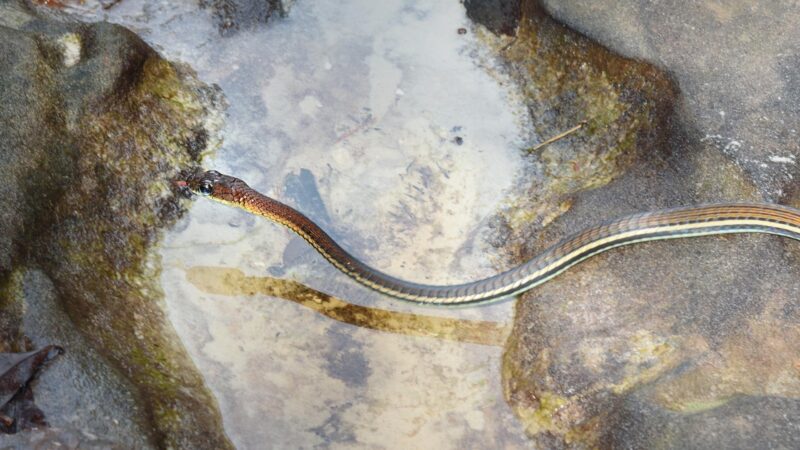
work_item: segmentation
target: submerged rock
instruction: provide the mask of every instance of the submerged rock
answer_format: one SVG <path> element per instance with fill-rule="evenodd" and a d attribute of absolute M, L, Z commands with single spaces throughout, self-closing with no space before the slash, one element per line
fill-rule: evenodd
<path fill-rule="evenodd" d="M 217 27 L 222 35 L 230 34 L 244 28 L 248 28 L 265 23 L 274 16 L 285 17 L 289 12 L 294 0 L 201 0 L 200 5 L 211 10 Z"/>
<path fill-rule="evenodd" d="M 496 34 L 514 35 L 520 19 L 520 0 L 464 0 L 464 6 L 470 19 L 481 24 Z"/>
<path fill-rule="evenodd" d="M 50 330 L 41 329 L 62 308 L 89 348 L 74 353 L 108 360 L 112 367 L 92 363 L 93 370 L 109 370 L 101 373 L 87 372 L 90 387 L 97 377 L 130 386 L 139 409 L 117 411 L 119 419 L 139 425 L 138 433 L 153 445 L 176 448 L 230 447 L 221 425 L 216 404 L 173 331 L 160 304 L 159 263 L 150 250 L 159 240 L 158 229 L 174 221 L 181 212 L 167 181 L 178 166 L 197 161 L 201 153 L 214 146 L 222 105 L 219 91 L 199 83 L 189 69 L 168 62 L 127 29 L 105 23 L 87 24 L 55 20 L 37 15 L 21 2 L 1 1 L 0 10 L 0 164 L 4 169 L 4 182 L 0 187 L 0 329 L 4 351 L 25 351 Z M 37 307 L 46 296 L 52 296 L 61 308 Z M 141 447 L 142 442 L 133 439 L 120 445 Z M 25 320 L 29 314 L 38 314 L 43 320 Z M 71 349 L 66 347 L 65 362 L 71 358 Z M 54 424 L 61 420 L 48 414 Z"/>
<path fill-rule="evenodd" d="M 800 280 L 796 277 L 800 256 L 799 243 L 774 236 L 739 235 L 654 242 L 616 250 L 589 260 L 524 295 L 518 303 L 514 327 L 505 349 L 503 373 L 507 399 L 536 442 L 546 448 L 585 448 L 608 447 L 669 448 L 718 446 L 794 448 L 800 439 L 797 419 L 800 408 L 800 302 Z M 745 14 L 754 8 L 719 6 L 698 17 L 694 8 L 679 8 L 670 3 L 646 6 L 590 5 L 580 2 L 546 2 L 563 18 L 609 43 L 639 55 L 672 55 L 656 62 L 680 61 L 678 65 L 666 64 L 678 87 L 654 67 L 619 57 L 551 20 L 535 1 L 522 1 L 516 35 L 499 43 L 512 71 L 525 83 L 533 120 L 553 135 L 582 120 L 597 124 L 545 148 L 537 163 L 545 169 L 533 175 L 529 195 L 501 214 L 499 240 L 520 263 L 569 233 L 620 215 L 661 208 L 710 202 L 779 199 L 792 206 L 800 206 L 795 182 L 797 147 L 794 113 L 790 109 L 792 90 L 770 75 L 781 71 L 790 81 L 798 68 L 778 64 L 764 68 L 754 60 L 741 67 L 729 43 L 747 42 L 754 34 L 741 35 L 735 40 L 715 39 L 717 22 L 725 17 L 747 30 L 771 28 L 770 16 L 788 24 L 798 13 L 786 2 L 769 6 L 767 15 Z M 775 101 L 753 99 L 762 89 L 742 89 L 728 80 L 758 78 Z M 690 24 L 700 37 L 692 49 L 682 48 L 679 23 Z M 717 98 L 734 120 L 713 126 Z M 620 25 L 625 21 L 607 11 L 623 11 L 651 27 Z M 755 117 L 783 116 L 760 128 Z M 728 71 L 701 70 L 707 64 L 722 64 Z M 680 72 L 689 64 L 696 65 L 688 77 Z M 751 142 L 742 146 L 739 132 Z M 797 30 L 784 27 L 790 36 Z"/>

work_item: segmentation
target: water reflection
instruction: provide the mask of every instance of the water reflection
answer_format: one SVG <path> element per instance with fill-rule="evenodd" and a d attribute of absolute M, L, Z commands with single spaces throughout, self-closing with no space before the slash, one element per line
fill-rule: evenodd
<path fill-rule="evenodd" d="M 526 110 L 488 48 L 479 41 L 458 0 L 352 0 L 337 2 L 310 0 L 296 1 L 287 19 L 222 38 L 208 13 L 191 2 L 125 0 L 106 12 L 98 8 L 95 15 L 132 28 L 168 58 L 190 64 L 202 80 L 220 85 L 230 105 L 223 147 L 203 165 L 242 178 L 259 191 L 286 202 L 305 213 L 363 261 L 391 275 L 421 283 L 448 284 L 482 278 L 502 268 L 502 257 L 486 242 L 487 223 L 507 197 L 523 164 L 521 149 L 527 147 Z M 299 239 L 280 226 L 223 205 L 198 200 L 184 220 L 166 236 L 161 256 L 166 307 L 178 333 L 219 402 L 227 433 L 239 448 L 309 448 L 319 446 L 386 448 L 525 448 L 531 445 L 503 397 L 500 372 L 503 339 L 514 302 L 473 309 L 435 309 L 395 302 L 352 283 Z M 268 301 L 258 296 L 282 297 L 292 301 Z"/>
<path fill-rule="evenodd" d="M 494 346 L 502 346 L 510 331 L 510 324 L 485 321 L 465 320 L 398 312 L 351 304 L 337 298 L 305 286 L 295 281 L 269 277 L 246 276 L 241 270 L 219 267 L 196 266 L 186 269 L 186 279 L 202 292 L 219 295 L 236 296 L 252 296 L 259 294 L 291 301 L 301 305 L 334 320 L 363 328 L 412 336 L 431 337 L 455 341 Z"/>

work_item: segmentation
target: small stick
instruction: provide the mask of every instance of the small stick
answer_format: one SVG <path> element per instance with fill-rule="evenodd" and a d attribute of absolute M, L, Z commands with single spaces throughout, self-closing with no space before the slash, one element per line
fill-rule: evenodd
<path fill-rule="evenodd" d="M 557 141 L 577 131 L 583 127 L 587 122 L 582 120 L 579 124 L 567 130 L 540 143 L 529 149 L 528 148 L 528 153 L 532 153 L 539 150 L 545 146 Z"/>

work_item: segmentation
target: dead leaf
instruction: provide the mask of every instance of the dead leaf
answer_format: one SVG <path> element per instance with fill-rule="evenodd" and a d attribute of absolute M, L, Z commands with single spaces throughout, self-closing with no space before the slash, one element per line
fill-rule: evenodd
<path fill-rule="evenodd" d="M 31 384 L 44 367 L 64 352 L 63 348 L 51 344 L 37 351 L 25 353 L 0 353 L 0 432 L 11 434 L 23 430 L 47 425 L 42 411 L 35 405 Z"/>

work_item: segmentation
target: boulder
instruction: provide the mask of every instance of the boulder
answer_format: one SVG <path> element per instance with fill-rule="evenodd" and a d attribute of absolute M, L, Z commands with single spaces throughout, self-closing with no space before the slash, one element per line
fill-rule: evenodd
<path fill-rule="evenodd" d="M 674 2 L 561 2 L 522 0 L 510 22 L 517 25 L 511 37 L 490 37 L 524 91 L 536 134 L 547 138 L 583 122 L 587 125 L 533 155 L 526 193 L 498 216 L 496 243 L 508 252 L 512 264 L 522 262 L 574 231 L 626 214 L 676 206 L 725 201 L 772 201 L 798 207 L 798 155 L 796 95 L 797 23 L 800 12 L 792 1 L 763 4 L 720 2 L 685 7 Z M 513 330 L 506 346 L 503 365 L 505 396 L 535 442 L 545 448 L 633 447 L 637 448 L 758 447 L 793 448 L 800 442 L 796 419 L 800 414 L 800 302 L 800 244 L 787 239 L 756 234 L 651 242 L 618 249 L 589 260 L 522 296 L 517 304 Z M 561 23 L 587 33 L 594 41 Z"/>
<path fill-rule="evenodd" d="M 116 433 L 113 426 L 104 431 L 113 438 L 142 434 L 147 445 L 174 448 L 229 448 L 215 401 L 176 336 L 162 307 L 158 258 L 153 251 L 160 238 L 160 229 L 174 222 L 181 212 L 168 180 L 180 166 L 199 161 L 200 154 L 214 148 L 224 106 L 219 89 L 199 82 L 190 69 L 168 62 L 129 30 L 109 23 L 86 24 L 37 13 L 21 2 L 2 0 L 0 6 L 0 164 L 5 174 L 0 190 L 0 335 L 4 351 L 20 352 L 43 346 L 53 327 L 69 325 L 60 338 L 85 343 L 85 347 L 63 344 L 65 365 L 73 355 L 83 355 L 97 362 L 90 371 L 73 370 L 71 375 L 91 379 L 83 386 L 89 388 L 98 376 L 130 388 L 134 403 L 117 402 L 130 408 L 114 412 L 119 421 L 133 422 L 140 433 Z M 55 427 L 68 421 L 48 413 L 48 419 Z M 58 308 L 36 307 L 50 297 Z M 140 440 L 118 442 L 124 447 L 141 446 Z M 55 322 L 47 320 L 62 310 L 66 316 Z M 76 392 L 70 399 L 93 397 L 88 393 Z M 37 397 L 37 403 L 47 413 L 47 400 Z M 63 389 L 75 389 L 76 383 L 68 382 Z M 38 314 L 41 320 L 25 320 L 29 316 Z"/>

